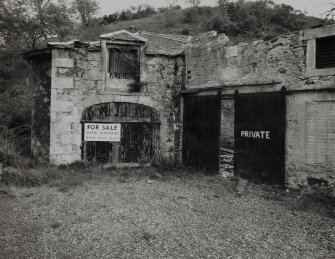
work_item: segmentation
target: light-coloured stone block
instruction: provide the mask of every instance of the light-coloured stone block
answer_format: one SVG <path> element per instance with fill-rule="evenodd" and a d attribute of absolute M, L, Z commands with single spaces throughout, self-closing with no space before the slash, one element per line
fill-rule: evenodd
<path fill-rule="evenodd" d="M 241 75 L 241 70 L 240 68 L 232 67 L 227 67 L 223 69 L 219 69 L 216 79 L 223 81 L 233 81 L 239 79 L 240 79 Z"/>
<path fill-rule="evenodd" d="M 72 114 L 66 115 L 68 114 L 61 114 L 57 116 L 55 121 L 62 122 L 62 123 L 67 122 L 65 123 L 72 122 L 70 123 L 78 122 L 80 121 L 80 117 L 82 117 L 77 115 Z"/>
<path fill-rule="evenodd" d="M 52 81 L 51 85 L 52 89 L 70 89 L 74 88 L 74 82 L 73 78 L 69 77 L 52 77 Z"/>
<path fill-rule="evenodd" d="M 127 96 L 126 98 L 127 102 L 133 103 L 137 103 L 137 101 L 138 97 L 136 96 Z M 121 102 L 121 99 L 120 100 Z"/>
<path fill-rule="evenodd" d="M 306 59 L 306 63 L 307 71 L 309 71 L 315 69 L 315 64 L 316 46 L 316 40 L 314 39 L 310 39 L 312 40 L 307 41 L 307 48 Z"/>
<path fill-rule="evenodd" d="M 107 74 L 106 87 L 106 89 L 116 89 L 126 91 L 132 87 L 128 86 L 131 85 L 135 83 L 135 80 L 131 79 L 122 79 L 110 78 L 110 76 L 111 75 Z"/>
<path fill-rule="evenodd" d="M 83 79 L 76 79 L 74 82 L 74 86 L 76 89 L 87 90 L 92 90 L 97 89 L 97 84 L 96 86 L 95 81 L 90 81 Z"/>
<path fill-rule="evenodd" d="M 120 102 L 121 101 L 121 97 L 118 95 L 114 95 L 113 98 L 114 98 L 114 102 Z"/>
<path fill-rule="evenodd" d="M 61 145 L 57 145 L 55 144 L 50 147 L 50 153 L 54 155 L 72 154 L 74 153 L 72 149 L 72 144 Z"/>
<path fill-rule="evenodd" d="M 309 29 L 304 31 L 304 40 L 308 40 L 317 38 L 321 37 L 332 36 L 330 35 L 335 35 L 335 25 L 331 25 L 329 26 L 325 26 L 317 28 Z"/>
<path fill-rule="evenodd" d="M 87 63 L 87 69 L 90 70 L 99 70 L 100 64 L 100 60 L 88 60 Z"/>
<path fill-rule="evenodd" d="M 232 57 L 236 57 L 238 54 L 238 47 L 236 44 L 235 46 L 231 46 L 225 47 L 225 57 L 227 58 Z"/>
<path fill-rule="evenodd" d="M 74 109 L 74 103 L 70 101 L 66 101 L 58 100 L 59 101 L 54 101 L 52 104 L 52 111 L 55 112 L 72 112 Z M 68 114 L 66 115 L 70 115 L 72 114 Z"/>
<path fill-rule="evenodd" d="M 50 124 L 51 130 L 51 135 L 57 134 L 59 133 L 66 134 L 71 132 L 71 127 L 72 123 L 70 122 L 51 122 L 51 126 Z"/>
<path fill-rule="evenodd" d="M 144 104 L 146 99 L 148 98 L 144 96 L 139 96 L 137 103 L 140 104 Z"/>
<path fill-rule="evenodd" d="M 64 145 L 67 145 L 74 144 L 78 146 L 81 144 L 81 135 L 78 133 L 71 133 L 73 134 L 68 134 L 62 135 L 62 143 L 60 144 Z"/>
<path fill-rule="evenodd" d="M 97 62 L 98 60 L 98 63 L 101 59 L 101 52 L 95 52 L 89 51 L 87 55 L 88 60 L 91 61 L 95 61 Z"/>
<path fill-rule="evenodd" d="M 66 164 L 70 164 L 74 162 L 81 161 L 81 155 L 79 154 L 73 154 L 61 155 L 57 154 L 59 155 L 51 155 L 50 160 L 51 163 L 57 165 Z"/>
<path fill-rule="evenodd" d="M 70 58 L 53 58 L 52 62 L 52 66 L 55 67 L 72 68 L 74 67 L 74 59 Z"/>
<path fill-rule="evenodd" d="M 86 75 L 87 80 L 91 80 L 95 81 L 99 80 L 103 80 L 103 75 L 102 71 L 95 69 L 91 69 L 93 70 L 87 70 Z"/>

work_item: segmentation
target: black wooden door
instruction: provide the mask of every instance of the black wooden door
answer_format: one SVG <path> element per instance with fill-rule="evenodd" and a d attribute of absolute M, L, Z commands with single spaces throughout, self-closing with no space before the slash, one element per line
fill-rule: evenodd
<path fill-rule="evenodd" d="M 256 182 L 275 184 L 283 184 L 285 179 L 285 159 L 284 155 L 285 137 L 285 96 L 284 92 L 277 92 L 275 93 L 247 94 L 236 94 L 235 101 L 235 172 L 243 178 Z"/>
<path fill-rule="evenodd" d="M 126 103 L 106 103 L 94 105 L 89 107 L 83 112 L 82 123 L 121 123 L 121 138 L 120 142 L 111 142 L 83 141 L 82 150 L 83 160 L 86 162 L 93 162 L 104 163 L 108 162 L 119 163 L 139 163 L 143 164 L 150 163 L 158 164 L 160 157 L 160 117 L 158 111 L 146 106 L 140 104 Z"/>
<path fill-rule="evenodd" d="M 216 96 L 185 96 L 184 99 L 183 133 L 183 161 L 185 165 L 188 165 L 198 169 L 204 170 L 208 173 L 218 173 L 219 169 L 219 150 L 220 128 L 221 102 L 220 97 L 219 95 Z"/>

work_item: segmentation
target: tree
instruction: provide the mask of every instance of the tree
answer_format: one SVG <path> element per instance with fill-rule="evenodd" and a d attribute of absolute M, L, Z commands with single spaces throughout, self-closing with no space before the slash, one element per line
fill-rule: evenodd
<path fill-rule="evenodd" d="M 47 8 L 44 8 L 44 14 L 43 12 L 44 22 L 44 28 L 48 30 L 50 35 L 55 34 L 62 40 L 72 32 L 75 26 L 75 23 L 73 18 L 74 14 L 74 10 L 66 3 L 66 0 L 58 0 L 58 4 L 50 3 Z"/>
<path fill-rule="evenodd" d="M 335 14 L 335 4 L 333 3 L 328 3 L 329 7 L 330 8 L 321 15 L 326 17 L 325 18 L 330 20 L 334 20 Z"/>
<path fill-rule="evenodd" d="M 50 35 L 60 34 L 61 37 L 68 32 L 74 24 L 71 21 L 71 14 L 70 10 L 66 5 L 64 0 L 59 0 L 57 4 L 51 4 L 47 1 L 48 5 L 42 0 L 0 0 L 0 29 L 1 35 L 7 45 L 14 41 L 17 44 L 23 47 L 35 49 L 37 41 L 43 38 L 46 38 Z"/>
<path fill-rule="evenodd" d="M 10 0 L 4 1 L 4 0 L 0 2 L 0 30 L 5 42 L 12 41 L 12 40 L 21 41 L 28 47 L 34 48 L 37 40 L 42 37 L 41 29 L 43 29 L 38 22 L 37 13 L 32 14 L 33 9 L 28 11 L 27 1 L 21 0 Z"/>
<path fill-rule="evenodd" d="M 202 0 L 186 0 L 186 3 L 192 6 L 193 7 L 199 7 L 199 5 L 200 5 Z"/>
<path fill-rule="evenodd" d="M 227 13 L 228 6 L 229 4 L 229 0 L 217 0 L 218 14 L 221 15 L 226 15 Z"/>
<path fill-rule="evenodd" d="M 105 15 L 104 14 L 103 19 L 102 23 L 106 25 L 114 22 L 118 20 L 118 15 L 116 13 L 112 13 L 112 14 L 107 15 L 109 16 Z"/>
<path fill-rule="evenodd" d="M 86 27 L 90 25 L 94 16 L 100 8 L 97 2 L 93 0 L 74 0 L 73 5 L 74 9 L 78 12 L 79 15 L 81 20 L 81 24 Z"/>
<path fill-rule="evenodd" d="M 163 22 L 166 28 L 167 27 L 173 26 L 173 25 L 175 22 L 175 14 L 174 16 L 175 11 L 180 9 L 182 8 L 178 5 L 177 4 L 177 0 L 166 0 L 166 1 L 168 5 L 165 7 L 158 8 L 158 12 L 163 14 Z"/>

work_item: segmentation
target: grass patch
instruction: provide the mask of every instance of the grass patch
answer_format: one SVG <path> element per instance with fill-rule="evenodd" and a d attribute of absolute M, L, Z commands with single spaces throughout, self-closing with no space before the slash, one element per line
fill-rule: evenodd
<path fill-rule="evenodd" d="M 294 205 L 294 209 L 302 211 L 309 211 L 317 213 L 321 215 L 329 216 L 331 217 L 335 217 L 335 197 L 333 189 L 329 187 L 317 186 L 303 192 L 299 197 Z"/>
<path fill-rule="evenodd" d="M 48 166 L 41 166 L 37 168 L 33 169 L 23 169 L 7 168 L 2 176 L 2 186 L 30 187 L 34 187 L 43 185 L 47 185 L 50 187 L 57 187 L 59 191 L 63 192 L 67 192 L 71 189 L 76 188 L 83 185 L 84 182 L 92 179 L 93 173 L 97 173 L 92 166 L 92 168 L 87 168 L 80 163 L 69 165 L 56 167 Z"/>
<path fill-rule="evenodd" d="M 68 174 L 59 181 L 56 181 L 59 183 L 58 190 L 58 191 L 63 192 L 67 192 L 72 189 L 83 186 L 84 178 L 83 180 L 83 175 L 79 174 Z"/>
<path fill-rule="evenodd" d="M 28 169 L 23 169 L 7 168 L 4 172 L 2 176 L 2 183 L 3 183 L 7 185 L 11 185 L 21 187 L 30 187 L 39 186 L 43 184 L 45 184 L 51 181 L 51 180 L 58 179 L 61 177 L 56 169 L 57 168 L 49 167 L 44 167 L 46 168 Z"/>
<path fill-rule="evenodd" d="M 16 188 L 13 186 L 6 185 L 4 184 L 0 184 L 0 196 L 2 196 L 12 198 L 18 197 L 18 193 Z"/>
<path fill-rule="evenodd" d="M 294 206 L 291 205 L 295 210 L 309 212 L 313 212 L 322 215 L 331 217 L 335 217 L 335 198 L 333 197 L 325 197 L 316 199 L 315 197 L 305 196 L 296 201 L 293 205 Z"/>

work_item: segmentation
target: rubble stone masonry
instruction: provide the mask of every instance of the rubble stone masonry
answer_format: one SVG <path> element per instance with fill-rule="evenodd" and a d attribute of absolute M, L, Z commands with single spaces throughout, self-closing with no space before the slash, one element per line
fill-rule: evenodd
<path fill-rule="evenodd" d="M 295 33 L 286 34 L 268 41 L 261 40 L 248 43 L 231 44 L 225 35 L 214 36 L 210 38 L 198 39 L 189 42 L 185 50 L 187 68 L 186 89 L 196 89 L 207 90 L 209 95 L 212 89 L 222 88 L 222 96 L 228 95 L 232 96 L 236 89 L 241 93 L 248 93 L 280 91 L 284 86 L 287 92 L 286 97 L 286 167 L 286 183 L 293 188 L 307 184 L 312 179 L 321 179 L 334 185 L 335 177 L 335 93 L 335 68 L 315 69 L 315 38 L 335 34 L 334 26 L 303 31 Z M 221 122 L 221 147 L 225 152 L 230 143 L 232 130 L 229 130 L 233 120 L 234 108 L 229 99 L 223 106 Z M 226 174 L 227 163 L 221 167 L 222 174 Z M 220 156 L 227 160 L 227 153 L 223 152 Z"/>
<path fill-rule="evenodd" d="M 82 130 L 81 119 L 84 109 L 96 104 L 114 102 L 123 102 L 143 104 L 159 111 L 161 124 L 160 128 L 161 162 L 169 164 L 180 164 L 182 149 L 182 99 L 179 91 L 184 88 L 198 94 L 216 94 L 219 88 L 222 96 L 221 127 L 221 174 L 230 176 L 233 172 L 234 120 L 234 92 L 247 93 L 273 92 L 286 88 L 286 132 L 285 155 L 286 183 L 293 188 L 306 185 L 318 179 L 330 184 L 335 184 L 335 68 L 315 69 L 316 38 L 335 35 L 335 26 L 330 26 L 291 33 L 266 41 L 260 40 L 248 43 L 232 44 L 226 35 L 211 33 L 192 38 L 177 56 L 171 56 L 167 54 L 145 54 L 145 46 L 140 46 L 140 80 L 139 89 L 133 90 L 130 82 L 113 80 L 108 77 L 106 43 L 102 39 L 101 48 L 73 47 L 52 47 L 51 83 L 51 102 L 49 103 L 50 90 L 45 87 L 34 98 L 41 97 L 35 104 L 35 113 L 41 103 L 45 101 L 45 106 L 50 108 L 50 136 L 44 133 L 45 139 L 33 136 L 33 149 L 45 156 L 49 151 L 46 142 L 50 141 L 50 161 L 56 164 L 69 163 L 81 160 Z M 36 122 L 45 121 L 43 131 L 47 130 L 49 109 L 42 109 L 41 117 Z"/>
<path fill-rule="evenodd" d="M 85 108 L 99 103 L 120 102 L 136 103 L 145 105 L 155 109 L 160 113 L 161 127 L 160 131 L 162 163 L 172 164 L 181 162 L 181 139 L 182 125 L 180 121 L 180 102 L 179 91 L 182 87 L 184 80 L 184 59 L 181 55 L 177 57 L 157 56 L 146 56 L 141 50 L 141 83 L 140 90 L 136 92 L 117 86 L 113 87 L 111 83 L 106 84 L 106 71 L 105 53 L 101 50 L 90 50 L 83 48 L 73 48 L 69 49 L 55 48 L 52 52 L 51 108 L 50 161 L 55 164 L 69 163 L 81 160 L 82 129 L 81 122 L 82 113 Z M 116 79 L 112 84 L 117 84 Z"/>

